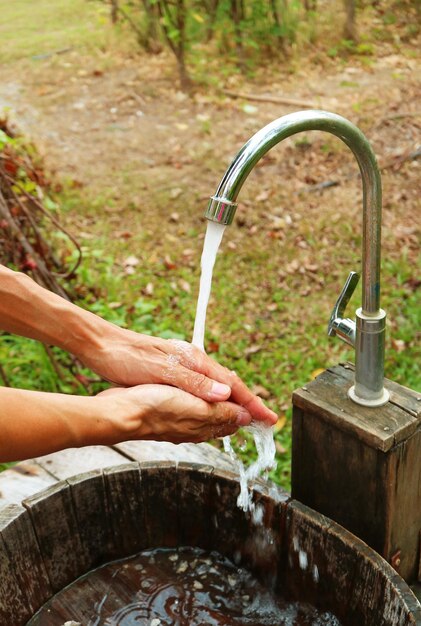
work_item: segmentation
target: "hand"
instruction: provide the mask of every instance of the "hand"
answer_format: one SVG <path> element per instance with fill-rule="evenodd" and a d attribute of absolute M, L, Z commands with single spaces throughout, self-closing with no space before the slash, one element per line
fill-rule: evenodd
<path fill-rule="evenodd" d="M 254 419 L 274 424 L 277 418 L 276 414 L 266 408 L 260 398 L 253 394 L 235 373 L 223 367 L 187 342 L 160 339 L 122 329 L 48 291 L 38 285 L 26 275 L 8 269 L 0 265 L 0 328 L 57 346 L 76 355 L 85 364 L 104 378 L 118 385 L 130 386 L 148 383 L 170 384 L 209 402 L 219 402 L 229 399 L 246 408 Z"/>
<path fill-rule="evenodd" d="M 108 389 L 95 397 L 102 400 L 107 395 L 106 409 L 114 426 L 114 442 L 131 439 L 166 441 L 175 443 L 190 442 L 196 443 L 232 434 L 241 426 L 249 425 L 252 416 L 242 407 L 230 402 L 210 403 L 173 387 L 164 385 L 140 385 L 135 387 Z"/>
<path fill-rule="evenodd" d="M 101 338 L 96 349 L 89 345 L 83 354 L 78 355 L 85 364 L 108 381 L 121 386 L 130 386 L 149 383 L 173 385 L 208 402 L 221 402 L 229 399 L 233 402 L 246 408 L 253 418 L 273 425 L 277 419 L 276 414 L 265 406 L 260 398 L 252 393 L 235 373 L 222 366 L 190 343 L 176 340 L 166 340 L 122 329 L 98 318 L 101 323 Z"/>

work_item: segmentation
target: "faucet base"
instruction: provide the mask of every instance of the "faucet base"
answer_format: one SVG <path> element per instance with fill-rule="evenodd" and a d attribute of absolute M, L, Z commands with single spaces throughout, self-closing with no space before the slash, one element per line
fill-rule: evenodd
<path fill-rule="evenodd" d="M 356 403 L 363 406 L 370 407 L 379 407 L 383 406 L 388 403 L 390 397 L 390 393 L 383 387 L 382 395 L 378 398 L 372 399 L 366 399 L 356 395 L 355 390 L 355 384 L 349 388 L 347 393 L 349 398 Z"/>
<path fill-rule="evenodd" d="M 331 367 L 293 394 L 292 479 L 292 497 L 337 522 L 365 541 L 395 567 L 406 581 L 421 579 L 420 557 L 421 505 L 420 489 L 421 481 L 421 394 L 386 379 L 384 383 L 394 400 L 379 408 L 360 406 L 349 399 L 346 392 L 353 383 L 354 365 L 346 363 L 340 366 Z"/>

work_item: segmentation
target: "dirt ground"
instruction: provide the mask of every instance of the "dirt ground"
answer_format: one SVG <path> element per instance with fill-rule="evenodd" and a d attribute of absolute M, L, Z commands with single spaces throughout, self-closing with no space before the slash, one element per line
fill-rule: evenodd
<path fill-rule="evenodd" d="M 154 203 L 157 211 L 163 203 L 156 200 L 164 193 L 178 207 L 211 195 L 227 165 L 240 147 L 252 134 L 269 121 L 301 107 L 225 97 L 216 91 L 200 89 L 191 100 L 176 88 L 170 61 L 163 56 L 116 60 L 110 69 L 99 69 L 97 59 L 81 57 L 76 51 L 69 52 L 42 62 L 1 68 L 1 103 L 10 106 L 19 125 L 43 151 L 48 166 L 60 175 L 80 182 L 91 197 L 105 192 L 140 209 Z M 418 59 L 389 54 L 364 67 L 357 61 L 320 68 L 313 65 L 292 74 L 275 73 L 273 68 L 263 69 L 251 83 L 233 76 L 231 89 L 251 94 L 299 99 L 315 108 L 321 108 L 342 114 L 361 127 L 372 143 L 381 165 L 385 167 L 385 209 L 392 203 L 397 210 L 386 218 L 385 228 L 397 229 L 414 222 L 416 205 L 410 191 L 400 188 L 388 194 L 389 172 L 401 169 L 400 157 L 409 157 L 420 145 L 421 112 L 418 105 L 421 92 L 421 68 Z M 300 144 L 293 138 L 271 153 L 261 164 L 257 200 L 260 204 L 274 198 L 276 203 L 284 194 L 305 191 L 310 186 L 353 175 L 352 159 L 336 140 L 318 141 L 323 151 L 309 150 L 309 136 Z M 411 157 L 405 164 L 408 188 L 412 186 L 412 172 L 419 177 L 420 160 Z M 405 199 L 405 211 L 400 215 L 399 206 Z M 131 199 L 127 193 L 127 182 L 132 189 Z M 143 217 L 150 223 L 146 209 Z"/>

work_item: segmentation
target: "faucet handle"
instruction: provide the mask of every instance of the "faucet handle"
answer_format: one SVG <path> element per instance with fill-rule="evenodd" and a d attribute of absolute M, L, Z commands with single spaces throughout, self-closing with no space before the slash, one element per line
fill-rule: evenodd
<path fill-rule="evenodd" d="M 350 272 L 350 273 L 332 311 L 332 313 L 328 325 L 328 336 L 337 336 L 344 341 L 352 346 L 356 345 L 355 344 L 356 324 L 353 320 L 343 317 L 346 307 L 358 283 L 360 275 L 356 272 Z"/>

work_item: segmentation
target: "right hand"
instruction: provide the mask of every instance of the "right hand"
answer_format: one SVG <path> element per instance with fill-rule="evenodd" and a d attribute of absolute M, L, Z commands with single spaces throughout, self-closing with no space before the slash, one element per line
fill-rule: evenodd
<path fill-rule="evenodd" d="M 79 352 L 75 354 L 91 369 L 113 384 L 126 387 L 147 384 L 158 384 L 171 385 L 208 402 L 217 402 L 230 400 L 245 407 L 255 420 L 264 422 L 270 425 L 276 423 L 277 415 L 265 406 L 261 398 L 255 395 L 235 373 L 222 366 L 198 348 L 187 342 L 178 340 L 171 340 L 145 335 L 121 328 L 96 317 L 96 327 L 98 336 L 94 342 L 78 342 Z"/>
<path fill-rule="evenodd" d="M 196 443 L 232 434 L 240 427 L 248 425 L 252 418 L 249 412 L 243 407 L 232 402 L 222 402 L 210 403 L 172 386 L 147 384 L 128 388 L 111 388 L 95 396 L 107 403 L 106 409 L 114 428 L 116 437 L 115 444 L 119 441 L 139 439 L 147 440 L 166 441 L 174 443 L 192 442 Z"/>

